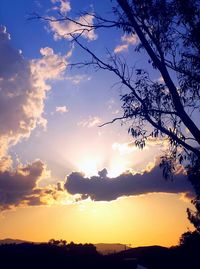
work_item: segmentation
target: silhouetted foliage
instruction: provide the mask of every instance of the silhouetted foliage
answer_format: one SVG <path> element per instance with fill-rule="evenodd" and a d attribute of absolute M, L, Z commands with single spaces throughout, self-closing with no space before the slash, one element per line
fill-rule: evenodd
<path fill-rule="evenodd" d="M 196 194 L 196 196 L 192 201 L 193 206 L 194 204 L 195 210 L 187 209 L 188 217 L 190 221 L 194 226 L 197 232 L 200 234 L 200 164 L 199 160 L 195 160 L 195 162 L 191 165 L 188 166 L 188 172 L 189 180 L 193 186 L 195 190 Z"/>
<path fill-rule="evenodd" d="M 182 235 L 180 239 L 180 245 L 185 248 L 190 249 L 190 251 L 194 252 L 195 251 L 199 252 L 200 246 L 200 233 L 197 231 L 193 231 L 195 232 L 187 232 Z"/>
<path fill-rule="evenodd" d="M 199 260 L 199 239 L 194 239 L 195 242 L 191 242 L 191 245 L 187 244 L 183 244 L 179 246 L 168 248 L 158 246 L 142 247 L 135 248 L 115 254 L 112 256 L 122 259 L 136 259 L 137 263 L 142 265 L 150 269 L 181 269 L 198 268 Z"/>
<path fill-rule="evenodd" d="M 188 268 L 198 268 L 199 264 L 199 259 L 200 241 L 200 235 L 199 231 L 194 231 L 192 232 L 187 232 L 182 235 L 180 239 L 180 246 L 178 249 L 180 253 L 180 255 L 184 256 L 187 258 L 188 262 L 187 261 Z"/>
<path fill-rule="evenodd" d="M 105 256 L 101 255 L 96 251 L 96 247 L 91 244 L 76 244 L 72 242 L 68 244 L 63 244 L 63 240 L 56 240 L 52 239 L 47 243 L 35 244 L 31 243 L 13 244 L 8 244 L 0 245 L 0 261 L 2 268 L 12 269 L 15 268 L 32 268 L 36 269 L 53 268 L 80 269 L 81 268 L 90 269 L 94 268 L 98 269 L 102 268 L 109 269 L 113 268 L 134 269 L 136 265 L 136 262 L 132 262 L 130 268 L 130 262 L 126 262 L 122 259 L 117 257 Z"/>

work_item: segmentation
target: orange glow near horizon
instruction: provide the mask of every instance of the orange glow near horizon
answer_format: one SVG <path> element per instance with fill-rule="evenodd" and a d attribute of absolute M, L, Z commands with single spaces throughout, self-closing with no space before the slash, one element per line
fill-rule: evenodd
<path fill-rule="evenodd" d="M 4 213 L 5 218 L 1 215 L 0 222 L 1 229 L 0 238 L 8 238 L 21 239 L 39 242 L 43 241 L 47 241 L 52 238 L 59 239 L 65 239 L 69 242 L 71 241 L 85 243 L 85 242 L 98 243 L 119 243 L 130 244 L 133 246 L 158 245 L 167 246 L 176 245 L 181 234 L 186 231 L 187 227 L 191 227 L 186 216 L 186 208 L 190 205 L 181 200 L 179 195 L 161 194 L 151 194 L 147 195 L 122 198 L 112 202 L 94 202 L 89 200 L 78 203 L 65 206 L 40 207 L 24 208 L 18 209 L 14 211 L 8 211 Z"/>

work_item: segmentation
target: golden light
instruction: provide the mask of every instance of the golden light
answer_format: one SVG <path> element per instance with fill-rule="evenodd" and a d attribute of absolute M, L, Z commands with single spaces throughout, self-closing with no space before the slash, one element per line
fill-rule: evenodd
<path fill-rule="evenodd" d="M 84 173 L 85 175 L 85 176 L 89 177 L 93 176 L 98 175 L 98 170 L 99 162 L 98 160 L 93 158 L 93 159 L 87 158 L 89 159 L 86 159 L 80 162 L 79 166 L 78 164 L 78 169 L 79 171 Z"/>
<path fill-rule="evenodd" d="M 129 170 L 128 166 L 129 162 L 123 158 L 113 158 L 115 159 L 111 160 L 108 171 L 108 177 L 109 177 L 113 178 L 118 176 L 125 172 L 125 171 Z"/>
<path fill-rule="evenodd" d="M 105 164 L 101 158 L 96 156 L 92 156 L 94 157 L 88 157 L 85 159 L 80 160 L 76 163 L 78 163 L 77 170 L 80 172 L 84 173 L 84 174 L 86 177 L 97 176 L 99 171 L 100 171 L 105 168 L 108 170 L 108 174 L 107 176 L 112 178 L 115 177 L 116 177 L 128 170 L 130 166 L 129 161 L 121 156 L 120 157 L 118 156 L 113 157 L 107 165 L 103 165 L 103 163 Z"/>
<path fill-rule="evenodd" d="M 87 158 L 87 159 L 80 161 L 78 167 L 78 171 L 84 173 L 85 176 L 88 177 L 94 176 L 98 175 L 98 172 L 105 168 L 108 170 L 108 174 L 107 176 L 112 178 L 115 177 L 116 177 L 128 170 L 128 164 L 127 160 L 124 160 L 124 158 L 115 158 L 111 160 L 107 167 L 104 167 L 102 164 L 102 160 L 95 158 Z"/>

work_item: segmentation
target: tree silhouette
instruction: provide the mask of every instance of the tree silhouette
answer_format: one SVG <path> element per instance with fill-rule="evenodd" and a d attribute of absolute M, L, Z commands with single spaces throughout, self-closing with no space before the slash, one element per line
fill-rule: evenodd
<path fill-rule="evenodd" d="M 200 165 L 199 160 L 196 160 L 195 164 L 191 165 L 188 166 L 188 170 L 189 180 L 193 186 L 196 192 L 196 196 L 195 199 L 192 200 L 192 202 L 196 210 L 196 211 L 189 209 L 187 209 L 188 217 L 190 221 L 194 226 L 197 232 L 198 234 L 199 232 L 199 242 L 200 240 Z"/>

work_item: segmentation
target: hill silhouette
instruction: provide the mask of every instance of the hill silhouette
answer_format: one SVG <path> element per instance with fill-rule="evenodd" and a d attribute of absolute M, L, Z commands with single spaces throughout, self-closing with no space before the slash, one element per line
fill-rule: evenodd
<path fill-rule="evenodd" d="M 168 248 L 159 246 L 155 246 L 131 248 L 120 252 L 106 255 L 103 255 L 98 252 L 95 245 L 89 244 L 82 244 L 68 243 L 64 240 L 51 240 L 47 243 L 20 243 L 20 240 L 16 240 L 8 239 L 1 241 L 0 248 L 0 255 L 1 265 L 8 269 L 19 268 L 41 269 L 48 268 L 55 268 L 78 269 L 82 268 L 87 269 L 113 269 L 111 268 L 120 269 L 136 269 L 138 264 L 139 264 L 149 269 L 186 269 L 191 268 L 193 269 L 198 268 L 197 264 L 199 264 L 199 258 L 200 240 L 196 236 L 185 243 L 179 246 Z M 107 244 L 103 244 L 103 248 L 107 246 Z"/>
<path fill-rule="evenodd" d="M 98 253 L 95 246 L 91 244 L 75 244 L 72 242 L 67 244 L 65 240 L 55 240 L 51 239 L 48 243 L 36 243 L 38 244 L 30 243 L 13 243 L 9 244 L 5 243 L 0 245 L 0 260 L 4 267 L 9 269 L 18 268 L 22 269 L 29 268 L 33 269 L 56 268 L 62 268 L 73 269 L 84 268 L 90 269 L 94 268 L 98 269 L 103 268 L 107 269 L 116 268 L 132 269 L 136 268 L 136 261 L 124 261 L 122 257 L 108 256 L 110 255 L 105 256 Z M 129 266 L 131 263 L 131 267 Z"/>
<path fill-rule="evenodd" d="M 199 268 L 199 260 L 200 240 L 197 245 L 193 244 L 188 245 L 184 245 L 168 248 L 157 246 L 139 247 L 120 252 L 121 253 L 111 254 L 117 259 L 136 259 L 137 263 L 142 265 L 150 269 L 194 269 Z"/>
<path fill-rule="evenodd" d="M 18 239 L 4 238 L 6 239 L 1 239 L 0 241 L 0 245 L 5 244 L 15 244 L 28 243 L 32 243 L 32 242 L 24 240 Z"/>

